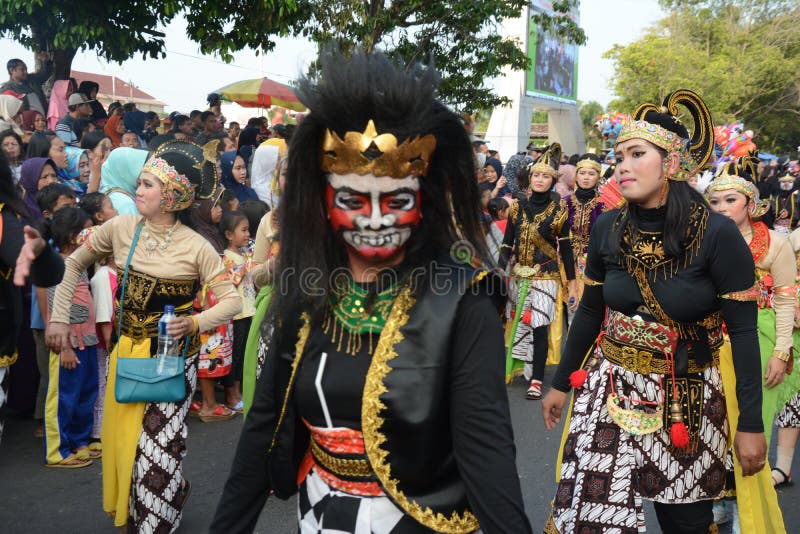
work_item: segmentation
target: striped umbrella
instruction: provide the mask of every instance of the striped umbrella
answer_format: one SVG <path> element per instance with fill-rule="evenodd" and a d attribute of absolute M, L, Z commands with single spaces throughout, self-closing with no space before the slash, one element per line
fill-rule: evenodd
<path fill-rule="evenodd" d="M 259 107 L 268 108 L 273 105 L 298 111 L 305 111 L 305 107 L 299 100 L 291 87 L 264 77 L 263 78 L 244 80 L 232 83 L 213 92 L 219 94 L 222 100 L 234 102 L 244 107 Z"/>

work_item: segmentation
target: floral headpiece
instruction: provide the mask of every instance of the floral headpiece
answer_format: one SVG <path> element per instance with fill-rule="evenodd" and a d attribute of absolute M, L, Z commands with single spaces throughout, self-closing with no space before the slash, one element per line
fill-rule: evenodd
<path fill-rule="evenodd" d="M 596 171 L 599 175 L 602 169 L 601 164 L 597 161 L 591 158 L 587 158 L 579 160 L 576 164 L 576 172 L 583 168 L 587 168 Z"/>
<path fill-rule="evenodd" d="M 152 174 L 162 183 L 161 196 L 161 207 L 166 211 L 180 211 L 189 207 L 194 200 L 195 192 L 195 187 L 186 176 L 182 175 L 164 159 L 156 156 L 146 163 L 141 171 Z"/>
<path fill-rule="evenodd" d="M 334 132 L 329 129 L 326 132 L 322 148 L 322 170 L 327 173 L 387 176 L 398 179 L 413 176 L 419 177 L 426 175 L 429 162 L 436 146 L 436 138 L 432 134 L 410 138 L 398 145 L 397 138 L 391 133 L 378 134 L 373 120 L 369 120 L 363 132 L 351 131 L 346 132 L 343 140 Z"/>
<path fill-rule="evenodd" d="M 667 96 L 660 108 L 648 103 L 640 105 L 624 122 L 615 146 L 631 139 L 642 139 L 651 143 L 666 151 L 669 159 L 676 155 L 680 162 L 679 170 L 668 178 L 674 181 L 685 181 L 706 167 L 714 147 L 713 124 L 710 113 L 704 101 L 694 92 L 686 89 L 676 91 Z M 653 122 L 653 120 L 662 119 L 662 123 L 673 124 L 679 130 L 683 129 L 678 118 L 678 104 L 683 105 L 690 113 L 694 122 L 694 131 L 690 138 L 685 138 L 675 131 Z"/>
<path fill-rule="evenodd" d="M 758 190 L 752 178 L 756 173 L 758 159 L 753 156 L 743 156 L 725 165 L 717 176 L 707 188 L 706 193 L 707 198 L 714 192 L 733 190 L 740 192 L 752 202 L 750 209 L 750 217 L 757 218 L 763 216 L 769 208 L 769 201 L 760 201 Z"/>

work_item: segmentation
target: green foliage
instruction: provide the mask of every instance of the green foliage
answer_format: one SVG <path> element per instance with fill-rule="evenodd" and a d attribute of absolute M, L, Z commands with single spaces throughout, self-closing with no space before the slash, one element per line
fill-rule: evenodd
<path fill-rule="evenodd" d="M 486 82 L 500 75 L 504 68 L 523 70 L 529 68 L 529 61 L 519 42 L 501 37 L 501 24 L 504 19 L 518 17 L 528 0 L 454 0 L 445 2 L 420 0 L 298 0 L 296 16 L 298 25 L 291 30 L 294 34 L 307 36 L 322 46 L 334 44 L 347 53 L 359 46 L 368 51 L 379 49 L 407 63 L 433 59 L 443 78 L 440 94 L 451 105 L 471 111 L 493 107 L 508 101 L 496 95 Z M 555 16 L 535 15 L 536 21 L 571 42 L 584 43 L 586 39 L 584 32 L 565 16 L 576 0 L 554 1 L 554 8 L 560 11 Z"/>
<path fill-rule="evenodd" d="M 800 139 L 800 55 L 800 7 L 796 2 L 767 0 L 662 0 L 661 5 L 668 10 L 668 16 L 646 31 L 639 40 L 626 46 L 616 46 L 605 54 L 615 62 L 614 90 L 619 97 L 611 103 L 610 108 L 628 111 L 643 102 L 659 103 L 672 89 L 687 88 L 697 91 L 708 104 L 717 125 L 734 119 L 743 121 L 746 127 L 755 131 L 755 143 L 764 150 L 793 151 Z"/>
<path fill-rule="evenodd" d="M 579 114 L 581 121 L 585 140 L 587 148 L 592 148 L 598 151 L 604 149 L 603 140 L 595 125 L 598 116 L 604 113 L 603 105 L 595 101 L 590 101 L 585 103 L 579 102 Z"/>

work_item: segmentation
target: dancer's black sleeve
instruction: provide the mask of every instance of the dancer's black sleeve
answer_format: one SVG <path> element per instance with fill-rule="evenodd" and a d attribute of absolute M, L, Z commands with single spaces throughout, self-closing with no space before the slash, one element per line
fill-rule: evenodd
<path fill-rule="evenodd" d="M 455 455 L 461 475 L 465 483 L 470 507 L 478 519 L 483 533 L 490 534 L 511 532 L 524 534 L 532 532 L 530 523 L 525 513 L 515 459 L 516 453 L 505 382 L 505 364 L 502 327 L 494 305 L 487 295 L 467 294 L 460 303 L 453 337 L 450 390 L 451 431 Z"/>
<path fill-rule="evenodd" d="M 228 478 L 226 482 L 209 531 L 213 533 L 228 534 L 249 533 L 253 531 L 270 492 L 268 473 L 268 454 L 282 399 L 277 398 L 275 385 L 280 375 L 288 370 L 276 350 L 270 350 L 265 361 L 260 378 L 257 382 L 252 406 L 247 414 Z"/>

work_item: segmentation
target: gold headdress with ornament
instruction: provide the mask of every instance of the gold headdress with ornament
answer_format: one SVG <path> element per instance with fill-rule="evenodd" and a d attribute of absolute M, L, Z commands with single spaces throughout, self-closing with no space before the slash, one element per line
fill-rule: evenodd
<path fill-rule="evenodd" d="M 214 195 L 219 185 L 219 179 L 217 167 L 218 155 L 217 150 L 220 140 L 215 139 L 202 146 L 184 140 L 173 140 L 162 143 L 154 153 L 155 157 L 164 159 L 181 175 L 188 179 L 195 188 L 195 198 L 200 199 L 208 199 Z"/>
<path fill-rule="evenodd" d="M 750 209 L 751 217 L 756 218 L 764 215 L 769 208 L 769 202 L 766 200 L 760 201 L 758 190 L 753 180 L 757 173 L 758 158 L 752 154 L 728 162 L 718 170 L 718 174 L 708 187 L 705 194 L 707 198 L 714 192 L 734 190 L 746 196 L 752 203 Z"/>
<path fill-rule="evenodd" d="M 363 132 L 349 131 L 344 134 L 344 140 L 333 131 L 327 128 L 323 143 L 321 169 L 327 173 L 346 174 L 353 173 L 359 175 L 389 176 L 398 179 L 410 176 L 420 177 L 426 175 L 429 163 L 436 146 L 436 137 L 431 134 L 410 138 L 398 145 L 397 137 L 390 133 L 378 134 L 373 120 L 369 120 Z"/>
<path fill-rule="evenodd" d="M 669 157 L 678 156 L 680 163 L 679 171 L 667 178 L 676 181 L 684 181 L 693 176 L 706 167 L 713 152 L 714 145 L 713 124 L 709 110 L 701 97 L 692 91 L 683 89 L 673 92 L 666 97 L 660 107 L 647 103 L 640 105 L 624 122 L 615 146 L 631 139 L 643 139 L 666 151 Z M 683 138 L 680 134 L 652 121 L 662 117 L 666 123 L 681 124 L 678 118 L 678 105 L 685 107 L 689 112 L 694 122 L 694 130 L 689 138 Z"/>
<path fill-rule="evenodd" d="M 787 172 L 787 173 L 779 177 L 778 176 L 778 181 L 781 182 L 793 182 L 795 181 L 795 177 L 791 175 L 791 174 Z"/>
<path fill-rule="evenodd" d="M 153 174 L 161 183 L 161 206 L 164 211 L 180 211 L 189 207 L 195 199 L 195 187 L 186 176 L 181 174 L 171 165 L 165 159 L 158 157 L 154 157 L 145 163 L 145 164 L 140 172 Z"/>
<path fill-rule="evenodd" d="M 584 168 L 590 169 L 596 171 L 600 175 L 602 170 L 601 164 L 597 160 L 587 156 L 579 160 L 576 164 L 576 172 Z"/>
<path fill-rule="evenodd" d="M 527 169 L 529 175 L 535 172 L 545 173 L 550 175 L 555 179 L 557 179 L 559 174 L 558 169 L 562 153 L 562 149 L 560 143 L 552 143 L 533 164 L 529 165 Z"/>

